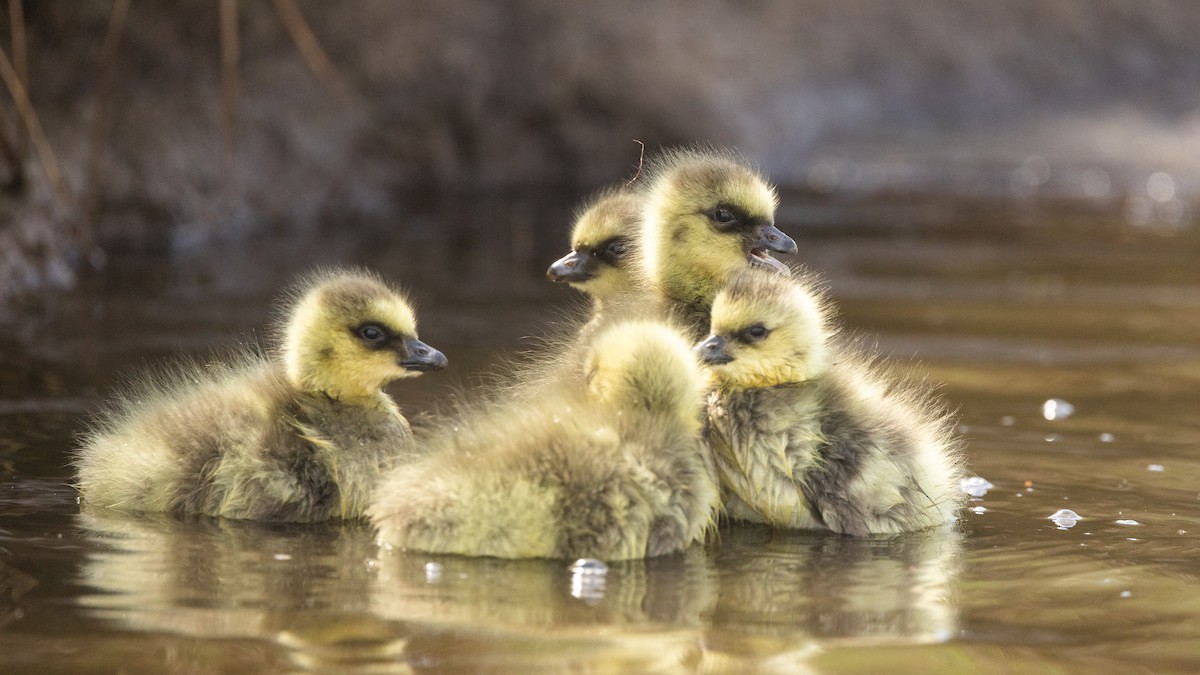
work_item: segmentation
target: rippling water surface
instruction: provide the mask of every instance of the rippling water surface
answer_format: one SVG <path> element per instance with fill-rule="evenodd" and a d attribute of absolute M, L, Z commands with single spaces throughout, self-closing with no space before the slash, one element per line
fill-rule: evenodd
<path fill-rule="evenodd" d="M 959 411 L 972 471 L 992 485 L 973 499 L 958 531 L 867 540 L 751 527 L 724 528 L 709 548 L 663 559 L 580 569 L 565 561 L 513 562 L 379 551 L 365 526 L 285 526 L 79 511 L 66 464 L 73 439 L 98 401 L 130 371 L 169 355 L 259 339 L 270 299 L 292 272 L 313 262 L 365 262 L 404 282 L 420 300 L 421 336 L 447 353 L 454 370 L 398 384 L 393 392 L 413 417 L 437 402 L 571 306 L 571 294 L 537 278 L 567 237 L 543 241 L 529 222 L 565 220 L 566 210 L 541 210 L 530 200 L 498 198 L 476 207 L 432 207 L 395 231 L 350 237 L 343 231 L 318 232 L 299 242 L 253 241 L 218 255 L 183 252 L 172 268 L 139 256 L 114 256 L 108 271 L 79 291 L 32 308 L 3 335 L 0 382 L 0 670 L 7 672 L 99 671 L 594 672 L 1185 672 L 1200 669 L 1200 270 L 1200 236 L 1187 230 L 1146 231 L 1087 212 L 905 201 L 791 207 L 779 223 L 801 243 L 801 261 L 826 274 L 844 322 L 896 361 L 927 375 Z M 1070 403 L 1072 414 L 1048 420 L 1042 405 L 1052 398 Z M 1049 518 L 1064 508 L 1079 518 Z"/>

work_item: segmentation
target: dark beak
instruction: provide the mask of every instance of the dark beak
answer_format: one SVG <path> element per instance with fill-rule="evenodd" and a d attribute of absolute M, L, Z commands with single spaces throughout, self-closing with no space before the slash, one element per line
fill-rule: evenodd
<path fill-rule="evenodd" d="M 415 338 L 410 338 L 405 341 L 405 346 L 408 352 L 407 357 L 400 361 L 399 365 L 405 369 L 420 372 L 437 371 L 445 368 L 448 363 L 447 358 L 439 351 Z"/>
<path fill-rule="evenodd" d="M 734 360 L 725 352 L 726 342 L 726 338 L 716 335 L 710 335 L 696 346 L 694 350 L 696 354 L 705 364 L 712 365 L 717 365 L 729 363 Z"/>
<path fill-rule="evenodd" d="M 773 225 L 772 223 L 760 229 L 760 239 L 752 248 L 787 254 L 794 254 L 798 253 L 798 248 L 796 242 Z"/>
<path fill-rule="evenodd" d="M 547 271 L 546 275 L 549 280 L 556 282 L 580 282 L 588 280 L 594 277 L 596 272 L 597 261 L 591 253 L 584 251 L 573 251 L 552 264 Z"/>

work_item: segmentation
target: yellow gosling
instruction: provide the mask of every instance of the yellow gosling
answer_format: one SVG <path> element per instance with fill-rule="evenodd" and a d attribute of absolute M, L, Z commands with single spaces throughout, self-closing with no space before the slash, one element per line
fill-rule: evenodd
<path fill-rule="evenodd" d="M 284 304 L 277 351 L 267 354 L 245 349 L 223 363 L 189 363 L 143 378 L 138 386 L 121 395 L 99 416 L 74 457 L 82 501 L 91 506 L 143 511 L 195 513 L 241 519 L 304 522 L 362 517 L 378 474 L 412 449 L 412 434 L 406 420 L 382 387 L 388 382 L 446 366 L 446 357 L 417 338 L 415 315 L 407 299 L 368 271 L 336 269 L 315 273 L 299 284 Z"/>
<path fill-rule="evenodd" d="M 666 152 L 652 161 L 643 190 L 644 211 L 638 244 L 645 274 L 674 313 L 699 337 L 708 329 L 712 301 L 718 290 L 735 274 L 749 265 L 762 266 L 788 274 L 788 268 L 770 256 L 770 252 L 797 253 L 796 243 L 774 226 L 778 198 L 773 187 L 741 158 L 731 153 L 700 149 L 679 149 Z"/>
<path fill-rule="evenodd" d="M 709 425 L 706 434 L 717 464 L 729 517 L 782 527 L 827 529 L 853 535 L 885 534 L 925 529 L 953 522 L 963 501 L 959 486 L 962 460 L 959 444 L 951 435 L 951 418 L 924 389 L 888 376 L 877 364 L 831 342 L 824 300 L 811 283 L 753 269 L 738 274 L 714 299 L 711 334 L 695 348 L 706 364 L 713 389 L 708 398 Z"/>
<path fill-rule="evenodd" d="M 422 460 L 396 468 L 381 481 L 370 515 L 384 545 L 429 552 L 508 558 L 597 558 L 609 560 L 637 559 L 671 553 L 703 540 L 713 527 L 719 499 L 715 470 L 701 438 L 702 388 L 698 367 L 687 343 L 677 332 L 659 322 L 619 322 L 599 332 L 584 358 L 586 390 L 575 382 L 560 385 L 531 400 L 478 412 L 450 424 L 428 443 L 429 452 Z"/>
<path fill-rule="evenodd" d="M 642 202 L 638 194 L 626 188 L 610 188 L 601 191 L 586 202 L 577 212 L 571 235 L 571 252 L 552 264 L 547 271 L 547 278 L 552 281 L 565 283 L 589 296 L 593 303 L 593 321 L 607 309 L 645 291 L 635 278 L 639 270 L 637 261 L 635 236 L 640 222 Z"/>

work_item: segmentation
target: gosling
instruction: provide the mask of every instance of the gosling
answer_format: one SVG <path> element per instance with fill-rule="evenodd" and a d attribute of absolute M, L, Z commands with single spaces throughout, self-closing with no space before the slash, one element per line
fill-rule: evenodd
<path fill-rule="evenodd" d="M 227 363 L 200 366 L 194 363 L 144 380 L 138 389 L 122 395 L 98 417 L 75 457 L 81 501 L 94 506 L 139 511 L 192 513 L 261 521 L 306 522 L 362 517 L 378 474 L 412 449 L 413 437 L 406 419 L 382 388 L 387 382 L 446 367 L 445 355 L 417 339 L 415 316 L 408 300 L 371 273 L 352 269 L 320 271 L 300 282 L 283 305 L 277 352 L 266 354 L 244 349 Z"/>
<path fill-rule="evenodd" d="M 638 267 L 635 261 L 635 244 L 634 239 L 641 215 L 641 201 L 637 194 L 625 188 L 609 188 L 600 192 L 585 203 L 577 213 L 571 235 L 571 252 L 554 262 L 547 271 L 547 278 L 552 281 L 566 283 L 590 297 L 592 301 L 592 318 L 588 326 L 599 326 L 602 317 L 625 304 L 635 301 L 641 288 L 635 277 Z"/>
<path fill-rule="evenodd" d="M 736 276 L 714 299 L 711 335 L 697 345 L 696 351 L 708 369 L 713 389 L 708 398 L 709 425 L 706 433 L 726 495 L 726 513 L 731 519 L 766 523 L 776 527 L 822 529 L 858 536 L 921 530 L 953 522 L 963 500 L 958 487 L 962 463 L 959 444 L 951 435 L 950 419 L 923 389 L 887 378 L 866 360 L 831 343 L 824 299 L 806 282 L 751 269 Z"/>
<path fill-rule="evenodd" d="M 700 149 L 678 149 L 665 152 L 651 162 L 643 196 L 644 210 L 638 246 L 645 275 L 671 312 L 698 338 L 708 330 L 713 299 L 719 289 L 736 273 L 751 264 L 789 274 L 787 266 L 772 257 L 770 252 L 796 254 L 797 244 L 773 224 L 778 201 L 774 188 L 742 159 L 732 153 Z"/>
<path fill-rule="evenodd" d="M 714 527 L 719 495 L 714 466 L 701 437 L 702 392 L 699 368 L 687 342 L 677 332 L 658 322 L 619 322 L 600 331 L 585 356 L 586 388 L 564 385 L 522 404 L 498 408 L 463 419 L 430 441 L 424 459 L 393 469 L 382 481 L 369 512 L 383 545 L 428 552 L 509 558 L 596 558 L 608 560 L 638 559 L 676 552 L 704 539 Z"/>
<path fill-rule="evenodd" d="M 571 252 L 554 262 L 547 271 L 547 279 L 567 284 L 590 298 L 591 312 L 586 320 L 571 318 L 553 332 L 541 338 L 540 348 L 524 359 L 511 361 L 509 373 L 496 375 L 492 394 L 525 399 L 543 394 L 555 382 L 565 378 L 582 379 L 582 359 L 590 341 L 605 325 L 625 319 L 655 316 L 655 306 L 646 304 L 645 284 L 635 280 L 640 268 L 635 261 L 634 237 L 640 216 L 641 202 L 636 193 L 622 187 L 603 189 L 577 209 L 571 235 Z"/>

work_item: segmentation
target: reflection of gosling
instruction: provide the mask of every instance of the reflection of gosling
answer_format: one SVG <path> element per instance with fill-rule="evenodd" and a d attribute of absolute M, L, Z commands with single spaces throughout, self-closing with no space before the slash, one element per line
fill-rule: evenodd
<path fill-rule="evenodd" d="M 571 236 L 571 252 L 551 265 L 546 274 L 551 281 L 567 283 L 591 297 L 593 302 L 593 316 L 600 316 L 612 305 L 620 303 L 640 291 L 639 284 L 635 281 L 634 240 L 641 213 L 641 201 L 635 192 L 622 189 L 609 189 L 600 192 L 583 206 L 578 213 Z"/>
<path fill-rule="evenodd" d="M 887 379 L 871 371 L 872 365 L 827 343 L 821 300 L 802 284 L 779 275 L 752 270 L 739 274 L 714 300 L 712 334 L 696 348 L 709 368 L 715 389 L 709 398 L 709 439 L 724 487 L 730 494 L 727 506 L 730 517 L 786 527 L 819 528 L 857 535 L 911 531 L 953 522 L 962 497 L 958 488 L 960 458 L 957 443 L 951 438 L 948 417 L 932 405 L 926 393 Z"/>
<path fill-rule="evenodd" d="M 700 438 L 701 388 L 697 367 L 685 341 L 672 330 L 654 322 L 617 323 L 598 334 L 585 359 L 586 393 L 576 382 L 564 383 L 526 403 L 500 407 L 464 420 L 429 441 L 426 459 L 399 467 L 383 478 L 370 512 L 384 544 L 423 551 L 509 558 L 569 558 L 634 559 L 674 552 L 703 539 L 713 524 L 718 498 L 714 469 Z"/>
<path fill-rule="evenodd" d="M 240 354 L 233 363 L 198 366 L 144 382 L 140 390 L 122 396 L 88 434 L 76 457 L 82 499 L 91 505 L 134 510 L 184 512 L 243 519 L 304 522 L 361 517 L 378 472 L 411 447 L 412 436 L 405 418 L 381 388 L 389 381 L 445 367 L 445 356 L 417 339 L 415 318 L 407 300 L 372 274 L 358 271 L 331 271 L 314 274 L 298 288 L 284 318 L 280 354 Z"/>
<path fill-rule="evenodd" d="M 732 275 L 750 265 L 769 267 L 787 273 L 787 267 L 770 256 L 770 252 L 797 253 L 796 243 L 773 225 L 778 196 L 762 177 L 735 155 L 706 150 L 670 150 L 651 163 L 650 175 L 645 185 L 643 226 L 639 243 L 647 276 L 697 337 L 707 331 L 713 297 Z"/>

